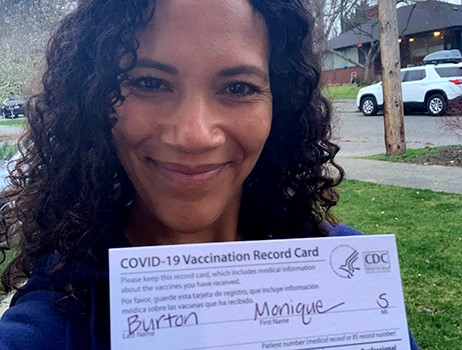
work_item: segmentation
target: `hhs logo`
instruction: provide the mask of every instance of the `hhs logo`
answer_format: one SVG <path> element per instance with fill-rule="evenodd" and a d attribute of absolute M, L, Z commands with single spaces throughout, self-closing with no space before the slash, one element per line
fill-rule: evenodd
<path fill-rule="evenodd" d="M 338 245 L 332 252 L 330 256 L 330 264 L 332 269 L 339 277 L 351 279 L 356 276 L 356 272 L 361 269 L 356 265 L 360 263 L 360 255 L 358 251 L 354 248 L 348 245 Z"/>
<path fill-rule="evenodd" d="M 370 273 L 389 272 L 391 271 L 391 267 L 389 255 L 389 251 L 372 251 L 363 253 L 363 258 L 365 270 L 366 273 Z"/>

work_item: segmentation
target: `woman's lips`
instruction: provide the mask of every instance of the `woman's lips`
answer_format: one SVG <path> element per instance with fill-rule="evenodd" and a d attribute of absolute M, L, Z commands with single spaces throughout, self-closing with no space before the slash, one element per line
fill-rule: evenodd
<path fill-rule="evenodd" d="M 218 163 L 208 164 L 190 165 L 154 160 L 155 166 L 159 169 L 161 174 L 171 182 L 187 186 L 199 186 L 204 185 L 213 180 L 228 163 Z"/>
<path fill-rule="evenodd" d="M 224 166 L 225 163 L 210 164 L 200 165 L 187 165 L 158 161 L 155 162 L 162 168 L 166 170 L 182 173 L 188 175 L 195 175 L 208 172 L 213 171 L 220 168 Z"/>

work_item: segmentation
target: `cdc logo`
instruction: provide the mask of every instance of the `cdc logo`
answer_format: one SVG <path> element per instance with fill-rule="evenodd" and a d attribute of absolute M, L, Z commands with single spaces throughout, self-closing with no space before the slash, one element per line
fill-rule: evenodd
<path fill-rule="evenodd" d="M 367 252 L 363 252 L 363 257 L 365 272 L 370 273 L 389 272 L 391 271 L 391 267 L 389 253 L 388 251 L 371 251 Z"/>

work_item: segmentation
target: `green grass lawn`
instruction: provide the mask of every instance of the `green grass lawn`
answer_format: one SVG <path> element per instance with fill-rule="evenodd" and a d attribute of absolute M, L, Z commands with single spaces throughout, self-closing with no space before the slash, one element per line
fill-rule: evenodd
<path fill-rule="evenodd" d="M 322 92 L 325 97 L 330 100 L 339 99 L 355 99 L 358 92 L 361 87 L 359 87 L 355 84 L 350 84 L 348 85 L 333 85 L 327 86 L 322 89 Z"/>
<path fill-rule="evenodd" d="M 427 190 L 420 190 L 372 184 L 348 179 L 339 188 L 341 200 L 334 212 L 341 221 L 367 234 L 396 233 L 401 267 L 401 274 L 407 309 L 408 322 L 415 337 L 422 350 L 437 350 L 460 349 L 462 341 L 462 195 L 437 193 Z"/>
<path fill-rule="evenodd" d="M 11 119 L 3 118 L 5 119 L 0 119 L 0 125 L 9 126 L 16 126 L 23 127 L 25 124 L 26 119 L 24 118 L 19 118 Z"/>
<path fill-rule="evenodd" d="M 5 142 L 0 143 L 0 160 L 9 160 L 17 151 L 17 145 L 14 143 L 9 142 L 7 141 L 3 141 Z"/>

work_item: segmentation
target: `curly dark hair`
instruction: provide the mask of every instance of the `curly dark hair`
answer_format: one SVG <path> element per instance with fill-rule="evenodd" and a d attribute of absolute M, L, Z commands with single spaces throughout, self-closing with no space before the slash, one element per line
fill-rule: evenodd
<path fill-rule="evenodd" d="M 81 0 L 76 10 L 63 19 L 50 40 L 46 56 L 47 66 L 42 79 L 42 91 L 28 100 L 28 128 L 21 141 L 21 157 L 10 171 L 11 186 L 2 194 L 7 203 L 1 212 L 2 229 L 0 233 L 3 253 L 14 244 L 18 253 L 1 277 L 6 292 L 18 287 L 21 282 L 28 278 L 42 256 L 56 252 L 64 259 L 56 271 L 75 261 L 90 264 L 100 264 L 107 258 L 107 250 L 120 232 L 128 211 L 126 204 L 135 193 L 116 156 L 111 131 L 115 121 L 111 116 L 116 106 L 124 101 L 120 86 L 136 63 L 137 45 L 135 34 L 151 20 L 155 10 L 155 0 Z M 273 98 L 273 120 L 271 132 L 260 158 L 244 185 L 239 221 L 239 233 L 246 240 L 276 238 L 320 236 L 326 235 L 322 222 L 335 220 L 328 211 L 338 200 L 334 187 L 343 178 L 343 170 L 332 160 L 339 148 L 331 142 L 331 113 L 329 105 L 319 91 L 319 65 L 311 37 L 313 22 L 301 0 L 252 0 L 253 7 L 263 15 L 268 28 L 270 45 L 270 75 Z"/>

